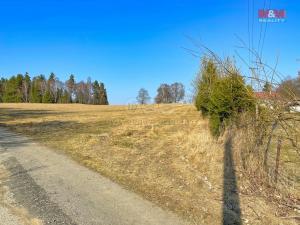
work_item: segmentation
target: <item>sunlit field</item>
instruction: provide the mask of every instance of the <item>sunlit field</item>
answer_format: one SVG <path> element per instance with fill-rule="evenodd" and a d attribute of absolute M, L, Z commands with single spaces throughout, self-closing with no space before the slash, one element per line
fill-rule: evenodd
<path fill-rule="evenodd" d="M 88 167 L 165 208 L 173 211 L 197 224 L 217 224 L 222 222 L 223 164 L 224 142 L 222 138 L 215 140 L 210 135 L 207 121 L 201 118 L 200 113 L 191 105 L 172 104 L 168 105 L 126 106 L 101 106 L 70 104 L 0 104 L 1 124 L 16 132 L 24 134 L 33 140 L 49 147 L 58 152 L 68 155 L 83 165 Z M 278 208 L 265 198 L 246 194 L 245 188 L 240 180 L 243 176 L 237 171 L 243 222 L 251 224 L 289 224 L 294 222 L 275 215 Z"/>

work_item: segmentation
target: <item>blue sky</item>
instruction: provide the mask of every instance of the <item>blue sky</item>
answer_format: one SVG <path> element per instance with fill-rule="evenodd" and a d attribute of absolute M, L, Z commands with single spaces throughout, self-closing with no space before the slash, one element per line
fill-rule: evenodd
<path fill-rule="evenodd" d="M 75 74 L 77 81 L 84 80 L 89 76 L 105 83 L 111 104 L 124 104 L 134 101 L 140 87 L 145 87 L 153 98 L 156 94 L 156 90 L 160 83 L 183 82 L 188 92 L 191 88 L 191 82 L 199 69 L 199 59 L 190 55 L 183 47 L 198 50 L 196 46 L 186 36 L 191 37 L 212 49 L 222 56 L 233 56 L 238 42 L 236 34 L 248 43 L 248 1 L 224 0 L 167 0 L 163 1 L 153 0 L 137 1 L 129 0 L 125 1 L 117 0 L 106 1 L 86 0 L 79 1 L 73 0 L 41 0 L 37 1 L 29 0 L 0 0 L 0 76 L 8 76 L 19 73 L 29 72 L 32 76 L 40 74 L 48 75 L 53 70 L 61 80 L 66 80 L 71 73 Z M 287 19 L 285 23 L 268 24 L 263 52 L 265 58 L 270 64 L 274 64 L 277 54 L 280 58 L 278 70 L 287 76 L 296 76 L 300 63 L 296 63 L 296 58 L 300 58 L 300 4 L 294 0 L 271 1 L 271 8 L 287 10 Z M 253 35 L 254 45 L 258 46 L 260 27 L 257 17 L 257 10 L 263 8 L 264 0 L 254 0 L 254 31 Z M 252 11 L 252 0 L 248 0 Z"/>

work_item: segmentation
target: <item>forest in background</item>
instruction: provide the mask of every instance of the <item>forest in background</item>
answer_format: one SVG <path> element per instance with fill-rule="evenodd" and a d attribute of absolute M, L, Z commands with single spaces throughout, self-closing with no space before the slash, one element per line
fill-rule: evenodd
<path fill-rule="evenodd" d="M 26 72 L 25 75 L 21 74 L 15 75 L 7 79 L 5 78 L 1 78 L 0 83 L 0 102 L 9 103 L 77 103 L 84 104 L 109 105 L 107 93 L 103 82 L 92 81 L 89 77 L 86 82 L 82 81 L 76 83 L 74 75 L 70 75 L 69 79 L 64 82 L 60 81 L 54 73 L 51 73 L 48 79 L 43 75 L 39 75 L 32 78 Z"/>

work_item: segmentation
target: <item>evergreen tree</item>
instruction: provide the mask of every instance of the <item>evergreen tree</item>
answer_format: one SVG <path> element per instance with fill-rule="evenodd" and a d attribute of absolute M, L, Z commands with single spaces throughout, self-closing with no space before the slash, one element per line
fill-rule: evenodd
<path fill-rule="evenodd" d="M 52 97 L 49 89 L 48 88 L 42 98 L 42 103 L 53 103 L 53 98 Z"/>
<path fill-rule="evenodd" d="M 106 90 L 103 83 L 100 83 L 99 90 L 99 98 L 100 96 L 99 100 L 99 104 L 102 105 L 107 105 L 109 104 L 108 101 Z"/>
<path fill-rule="evenodd" d="M 95 80 L 92 86 L 93 96 L 93 104 L 98 105 L 96 104 L 100 104 L 100 88 L 99 84 L 97 80 Z"/>
<path fill-rule="evenodd" d="M 22 102 L 22 90 L 21 92 L 23 77 L 21 74 L 18 74 L 16 78 L 16 76 L 12 76 L 6 83 L 4 89 L 3 98 L 3 102 L 7 102 L 18 103 Z"/>
<path fill-rule="evenodd" d="M 43 103 L 70 103 L 75 102 L 83 104 L 101 104 L 105 105 L 108 104 L 107 95 L 106 90 L 103 83 L 96 81 L 92 83 L 91 78 L 88 78 L 86 82 L 82 81 L 76 84 L 75 81 L 74 75 L 71 75 L 69 79 L 64 83 L 59 81 L 59 80 L 54 73 L 51 73 L 48 80 L 46 79 L 44 75 L 33 77 L 32 81 L 28 73 L 24 74 L 26 75 L 19 74 L 8 79 L 1 78 L 0 83 L 0 102 L 20 102 Z"/>
<path fill-rule="evenodd" d="M 65 104 L 70 103 L 70 98 L 71 100 L 69 92 L 66 90 L 62 90 L 61 88 L 61 94 L 60 101 L 58 102 L 63 103 Z"/>
<path fill-rule="evenodd" d="M 196 84 L 197 90 L 195 103 L 198 110 L 202 110 L 202 114 L 209 117 L 209 123 L 212 134 L 216 136 L 220 135 L 226 125 L 230 124 L 233 120 L 238 119 L 240 114 L 247 111 L 254 111 L 255 107 L 255 99 L 253 95 L 252 89 L 247 86 L 240 73 L 233 62 L 226 61 L 226 69 L 218 68 L 218 65 L 212 60 L 203 59 L 202 64 L 202 68 Z"/>
<path fill-rule="evenodd" d="M 15 88 L 16 90 L 16 102 L 21 103 L 19 102 L 23 102 L 23 97 L 22 88 L 24 77 L 22 74 L 18 74 L 16 78 Z"/>
<path fill-rule="evenodd" d="M 35 103 L 42 103 L 44 92 L 45 94 L 45 77 L 43 75 L 39 75 L 41 76 L 34 77 L 32 81 L 30 92 L 30 102 Z"/>
<path fill-rule="evenodd" d="M 0 102 L 3 102 L 3 97 L 5 85 L 7 81 L 5 80 L 7 79 L 1 78 L 0 83 Z"/>
<path fill-rule="evenodd" d="M 269 93 L 272 91 L 272 86 L 268 81 L 264 84 L 263 91 Z"/>
<path fill-rule="evenodd" d="M 73 74 L 71 74 L 69 78 L 66 82 L 67 93 L 68 91 L 69 95 L 70 98 L 69 101 L 71 103 L 76 99 L 75 94 L 76 83 L 75 82 L 75 78 Z"/>
<path fill-rule="evenodd" d="M 23 102 L 29 102 L 30 96 L 30 95 L 31 79 L 28 73 L 26 71 L 22 84 L 22 94 Z"/>
<path fill-rule="evenodd" d="M 209 104 L 213 86 L 218 79 L 218 71 L 217 67 L 215 63 L 212 59 L 203 58 L 201 64 L 201 70 L 195 82 L 195 87 L 197 90 L 197 92 L 195 100 L 195 104 L 198 110 L 200 110 L 203 116 L 207 115 L 209 111 Z"/>
<path fill-rule="evenodd" d="M 49 101 L 51 102 L 49 103 L 56 103 L 57 101 L 57 90 L 56 77 L 54 73 L 51 73 L 47 82 L 47 90 L 48 91 L 50 95 L 50 99 L 49 98 L 49 96 L 46 96 L 47 103 Z M 44 93 L 48 95 L 48 93 L 46 93 L 48 92 Z"/>

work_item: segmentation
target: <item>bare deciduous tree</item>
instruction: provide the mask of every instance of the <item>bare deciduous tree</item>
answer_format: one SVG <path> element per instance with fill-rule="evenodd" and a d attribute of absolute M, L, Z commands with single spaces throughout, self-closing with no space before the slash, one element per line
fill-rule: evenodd
<path fill-rule="evenodd" d="M 172 101 L 172 95 L 170 85 L 166 84 L 161 84 L 157 90 L 157 96 L 155 98 L 155 102 L 159 104 L 160 103 L 171 103 Z"/>
<path fill-rule="evenodd" d="M 172 100 L 172 102 L 177 103 L 183 99 L 185 95 L 185 89 L 183 84 L 181 83 L 176 82 L 172 84 L 170 88 L 171 88 Z"/>
<path fill-rule="evenodd" d="M 150 98 L 149 94 L 147 90 L 143 88 L 141 88 L 138 93 L 138 94 L 137 98 L 136 98 L 139 104 L 147 104 L 149 102 Z"/>

